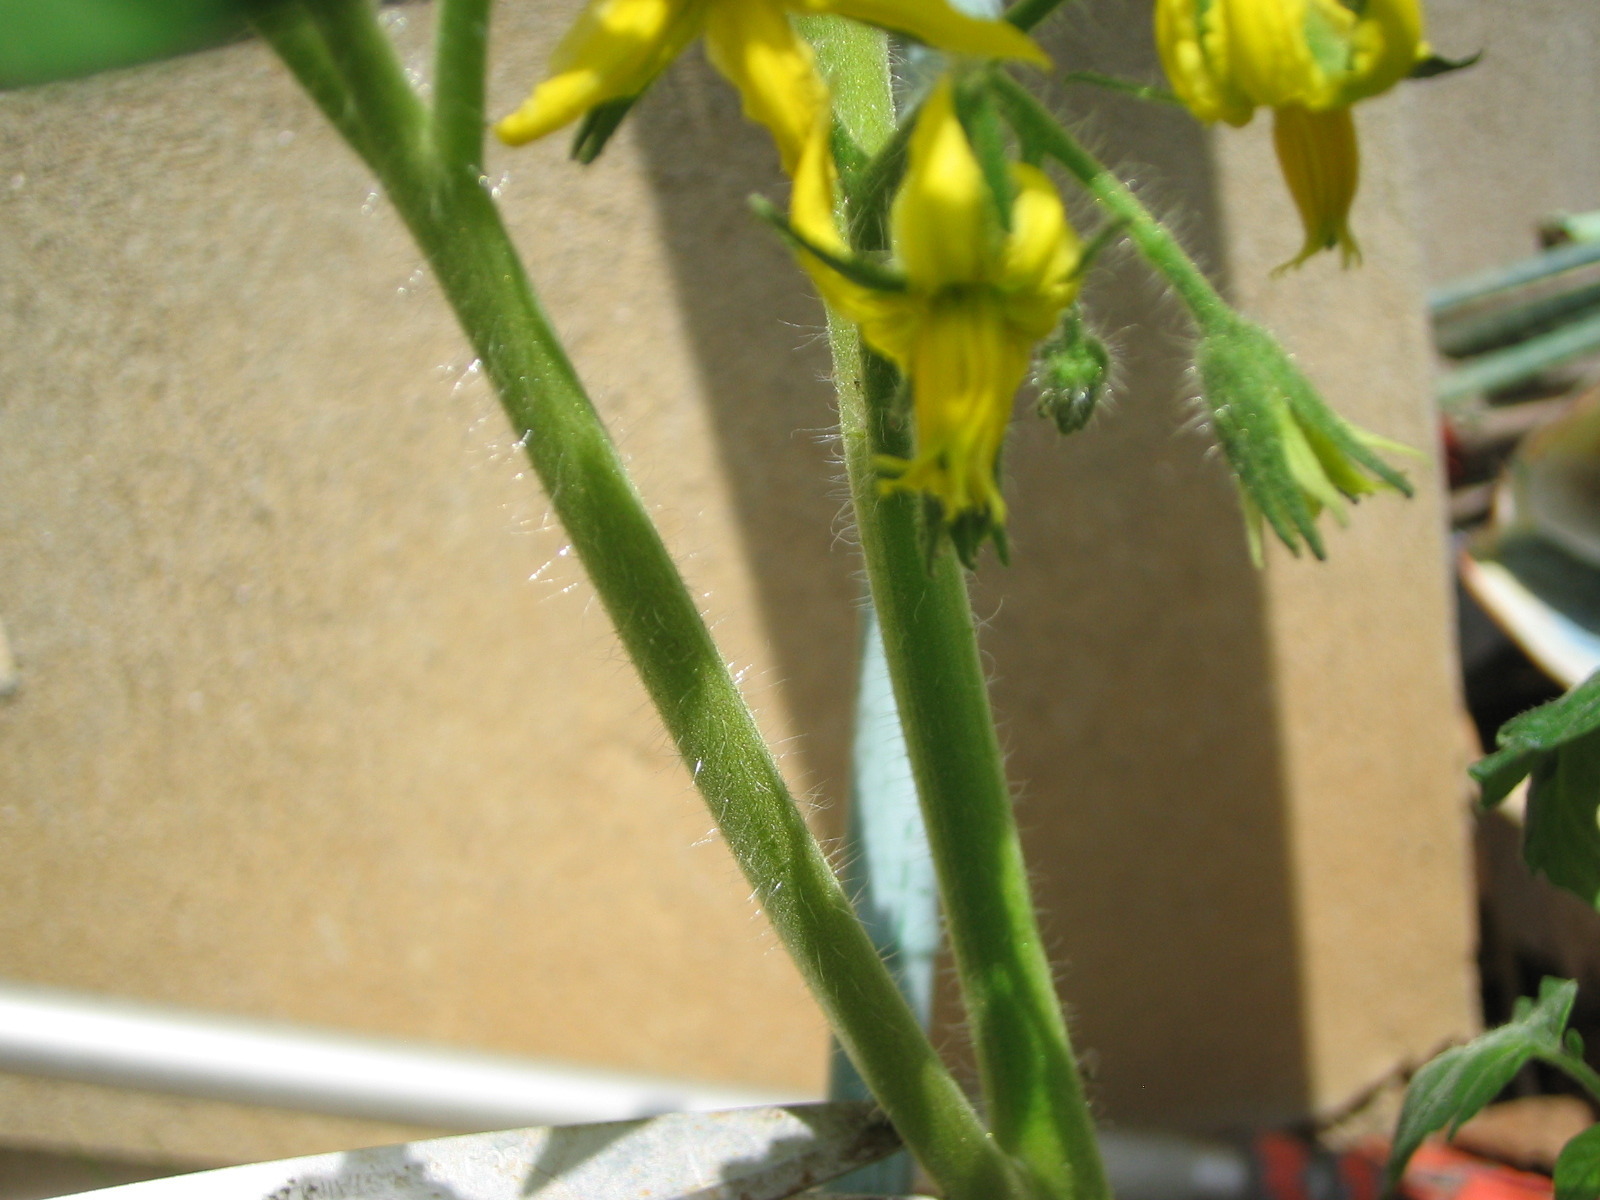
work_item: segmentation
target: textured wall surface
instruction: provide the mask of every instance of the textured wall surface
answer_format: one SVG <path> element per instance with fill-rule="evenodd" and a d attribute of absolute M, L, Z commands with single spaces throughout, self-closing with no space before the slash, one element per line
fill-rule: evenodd
<path fill-rule="evenodd" d="M 668 749 L 432 285 L 372 186 L 258 46 L 0 98 L 0 610 L 22 668 L 23 690 L 0 706 L 0 829 L 8 845 L 0 975 L 239 1013 L 618 1067 L 807 1091 L 824 1075 L 823 1029 Z M 1123 395 L 1086 435 L 1066 441 L 1024 412 L 1008 456 L 1016 565 L 985 564 L 976 594 L 1051 943 L 1103 1110 L 1120 1122 L 1213 1125 L 1322 1108 L 1471 1024 L 1468 909 L 1442 521 L 1432 460 L 1414 462 L 1419 500 L 1375 499 L 1329 540 L 1334 563 L 1249 565 L 1231 484 L 1194 424 L 1184 319 L 1124 251 L 1095 277 L 1096 312 L 1122 349 Z M 823 799 L 818 823 L 835 828 L 844 777 L 858 586 L 832 454 L 820 310 L 743 201 L 781 188 L 769 150 L 696 55 L 668 74 L 600 165 L 580 172 L 551 144 L 494 155 L 491 171 L 548 305 L 799 786 Z M 1279 330 L 1338 406 L 1379 433 L 1431 450 L 1418 217 L 1398 104 L 1364 109 L 1367 177 L 1357 217 L 1369 266 L 1349 275 L 1323 260 L 1280 282 L 1267 275 L 1299 242 L 1262 127 L 1207 135 L 1179 112 L 1099 101 L 1085 133 L 1168 214 L 1239 301 Z M 196 1160 L 259 1157 L 386 1139 L 397 1130 L 0 1077 L 0 1137 Z M 1084 2 L 1051 41 L 1061 63 L 1149 75 L 1153 62 L 1142 1 Z M 506 5 L 498 15 L 497 102 L 514 102 L 563 20 L 554 3 Z M 406 7 L 404 39 L 421 46 L 427 9 Z"/>
<path fill-rule="evenodd" d="M 1534 227 L 1540 218 L 1562 212 L 1582 212 L 1600 208 L 1600 14 L 1600 7 L 1583 0 L 1521 0 L 1513 6 L 1478 0 L 1428 0 L 1432 39 L 1440 51 L 1456 59 L 1482 51 L 1483 57 L 1473 68 L 1406 90 L 1410 144 L 1423 218 L 1420 224 L 1430 284 L 1527 256 L 1536 249 Z"/>

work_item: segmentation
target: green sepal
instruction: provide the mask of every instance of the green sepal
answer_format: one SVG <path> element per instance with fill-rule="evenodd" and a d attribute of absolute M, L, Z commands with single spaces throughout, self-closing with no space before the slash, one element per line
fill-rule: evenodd
<path fill-rule="evenodd" d="M 859 256 L 842 256 L 818 246 L 796 230 L 784 215 L 765 197 L 754 195 L 749 198 L 750 207 L 757 216 L 772 226 L 795 249 L 804 251 L 814 256 L 843 277 L 861 286 L 883 292 L 904 292 L 908 288 L 907 278 L 889 268 Z"/>
<path fill-rule="evenodd" d="M 1596 1200 L 1600 1195 L 1600 1125 L 1593 1125 L 1567 1142 L 1557 1159 L 1554 1172 L 1555 1200 Z"/>
<path fill-rule="evenodd" d="M 1298 555 L 1304 545 L 1320 560 L 1326 556 L 1312 511 L 1290 471 L 1282 431 L 1272 405 L 1285 403 L 1283 373 L 1274 360 L 1282 351 L 1265 331 L 1240 317 L 1229 323 L 1217 322 L 1201 340 L 1195 357 L 1203 398 L 1209 410 L 1214 430 L 1242 493 L 1290 551 Z"/>
<path fill-rule="evenodd" d="M 848 197 L 854 195 L 860 186 L 863 174 L 870 165 L 870 160 L 843 122 L 835 117 L 830 128 L 830 146 L 838 171 L 843 194 Z"/>
<path fill-rule="evenodd" d="M 1410 1158 L 1428 1135 L 1442 1129 L 1452 1138 L 1459 1127 L 1493 1100 L 1528 1061 L 1537 1058 L 1563 1068 L 1571 1066 L 1561 1039 L 1578 990 L 1575 982 L 1546 978 L 1541 984 L 1538 1002 L 1519 998 L 1513 1020 L 1462 1046 L 1447 1050 L 1422 1067 L 1411 1080 L 1402 1108 L 1387 1169 L 1388 1189 L 1396 1187 Z"/>
<path fill-rule="evenodd" d="M 954 108 L 991 194 L 1002 230 L 1010 232 L 1016 189 L 1011 170 L 1012 159 L 1006 132 L 986 76 L 975 74 L 963 79 L 954 90 Z"/>
<path fill-rule="evenodd" d="M 1363 472 L 1404 495 L 1414 493 L 1408 479 L 1377 455 L 1372 444 L 1405 450 L 1359 432 L 1328 406 L 1272 335 L 1230 309 L 1201 314 L 1203 331 L 1196 358 L 1204 398 L 1225 454 L 1243 495 L 1291 552 L 1298 554 L 1303 544 L 1320 560 L 1326 554 L 1315 524 L 1316 503 L 1330 504 L 1339 500 L 1334 491 L 1352 501 L 1377 487 Z M 1313 487 L 1326 489 L 1313 496 L 1295 475 L 1295 462 L 1313 473 Z M 1308 450 L 1316 462 L 1304 459 Z"/>
<path fill-rule="evenodd" d="M 1523 778 L 1530 777 L 1522 852 L 1530 869 L 1600 908 L 1600 825 L 1596 824 L 1600 800 L 1600 675 L 1598 671 L 1563 697 L 1513 718 L 1498 731 L 1496 752 L 1468 769 L 1482 790 L 1481 804 L 1485 809 L 1496 807 Z"/>
<path fill-rule="evenodd" d="M 1427 79 L 1472 67 L 1482 59 L 1483 51 L 1481 50 L 1465 58 L 1453 60 L 1437 54 L 1431 54 L 1419 61 L 1409 74 L 1409 79 Z"/>
<path fill-rule="evenodd" d="M 606 101 L 588 110 L 582 118 L 573 139 L 570 152 L 571 158 L 586 166 L 596 160 L 640 97 L 642 93 Z"/>

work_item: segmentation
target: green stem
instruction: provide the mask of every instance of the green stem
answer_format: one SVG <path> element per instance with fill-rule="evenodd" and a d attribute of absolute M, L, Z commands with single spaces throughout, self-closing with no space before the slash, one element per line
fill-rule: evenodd
<path fill-rule="evenodd" d="M 1138 99 L 1170 105 L 1182 106 L 1181 100 L 1168 89 L 1090 70 L 1074 70 L 1063 73 L 1058 80 L 1064 84 L 1083 84 L 1117 92 Z"/>
<path fill-rule="evenodd" d="M 1172 234 L 1115 175 L 1076 140 L 1020 84 L 998 71 L 992 73 L 996 92 L 1019 132 L 1037 149 L 1058 160 L 1114 219 L 1124 222 L 1127 234 L 1144 257 L 1162 274 L 1187 307 L 1203 331 L 1237 319 L 1230 308 Z"/>
<path fill-rule="evenodd" d="M 1588 1066 L 1584 1061 L 1564 1053 L 1551 1055 L 1538 1055 L 1539 1059 L 1562 1071 L 1586 1090 L 1594 1102 L 1600 1103 L 1600 1074 Z"/>
<path fill-rule="evenodd" d="M 439 0 L 434 77 L 434 142 L 440 158 L 451 167 L 477 175 L 482 172 L 485 114 L 487 39 L 490 17 L 490 0 Z"/>
<path fill-rule="evenodd" d="M 369 165 L 374 165 L 370 141 L 353 97 L 321 36 L 297 0 L 258 4 L 251 16 L 252 24 L 290 69 L 299 83 L 331 124 Z"/>
<path fill-rule="evenodd" d="M 865 350 L 853 325 L 829 315 L 846 463 L 867 569 L 929 836 L 991 1128 L 1000 1146 L 1025 1168 L 1034 1194 L 1062 1200 L 1110 1200 L 1091 1118 L 1037 923 L 962 569 L 948 550 L 928 563 L 921 534 L 918 500 L 903 494 L 882 495 L 876 465 L 879 456 L 911 457 L 909 435 L 892 407 L 897 378 L 888 364 Z M 882 56 L 853 64 L 860 71 L 886 71 Z M 869 123 L 846 113 L 843 119 L 858 128 Z"/>
<path fill-rule="evenodd" d="M 378 22 L 368 0 L 311 0 L 303 6 L 322 33 L 322 43 L 351 96 L 365 134 L 368 161 L 386 183 L 391 177 L 418 179 L 434 171 L 437 163 L 429 141 L 430 115 L 407 79 L 388 39 Z"/>
<path fill-rule="evenodd" d="M 433 268 L 526 450 L 552 504 L 678 749 L 747 879 L 847 1051 L 904 1140 L 953 1200 L 989 1200 L 1014 1194 L 1015 1176 L 902 998 L 802 818 L 706 626 L 536 298 L 498 211 L 476 178 L 440 169 L 426 140 L 420 150 L 374 155 L 378 176 Z M 326 0 L 335 16 L 317 18 L 326 47 L 305 32 L 273 38 L 297 76 L 317 78 L 332 62 L 340 69 L 371 142 L 408 139 L 416 129 L 413 106 L 392 93 L 400 69 L 365 0 Z"/>

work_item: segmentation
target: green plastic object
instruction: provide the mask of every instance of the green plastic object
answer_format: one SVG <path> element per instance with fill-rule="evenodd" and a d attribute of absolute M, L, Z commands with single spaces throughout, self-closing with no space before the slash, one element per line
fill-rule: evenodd
<path fill-rule="evenodd" d="M 242 38 L 246 33 L 245 13 L 255 6 L 248 0 L 0 0 L 0 91 L 80 77 L 199 50 Z"/>

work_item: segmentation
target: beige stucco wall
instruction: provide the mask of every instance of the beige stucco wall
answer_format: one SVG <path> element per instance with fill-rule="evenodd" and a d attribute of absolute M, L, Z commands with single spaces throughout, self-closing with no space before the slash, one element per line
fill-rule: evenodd
<path fill-rule="evenodd" d="M 1527 256 L 1536 250 L 1535 225 L 1542 216 L 1600 209 L 1600 7 L 1582 0 L 1525 0 L 1513 5 L 1474 0 L 1428 0 L 1432 37 L 1441 51 L 1457 59 L 1482 51 L 1484 57 L 1472 68 L 1408 90 L 1405 98 L 1417 184 L 1425 218 L 1420 224 L 1430 282 L 1440 282 Z"/>
<path fill-rule="evenodd" d="M 10 847 L 0 919 L 0 976 L 479 1048 L 802 1091 L 822 1085 L 824 1031 L 669 752 L 431 284 L 370 184 L 257 45 L 243 45 L 140 71 L 0 98 L 0 368 L 0 610 L 22 668 L 23 689 L 0 709 L 0 827 Z M 977 586 L 998 701 L 1052 943 L 1103 1111 L 1122 1123 L 1219 1124 L 1322 1108 L 1470 1024 L 1469 923 L 1442 520 L 1432 460 L 1414 463 L 1419 499 L 1364 504 L 1325 564 L 1249 566 L 1230 483 L 1193 424 L 1183 319 L 1123 253 L 1096 282 L 1096 311 L 1122 349 L 1123 395 L 1090 433 L 1067 441 L 1024 414 L 1009 453 L 1015 566 L 986 565 Z M 834 830 L 842 800 L 858 587 L 832 451 L 819 309 L 743 200 L 781 187 L 767 148 L 697 57 L 669 74 L 600 165 L 581 172 L 552 144 L 496 156 L 490 169 L 545 297 L 793 777 Z M 1104 102 L 1087 133 L 1170 214 L 1240 302 L 1276 327 L 1345 412 L 1387 436 L 1431 447 L 1417 198 L 1401 102 L 1365 109 L 1364 271 L 1345 275 L 1323 261 L 1282 282 L 1266 275 L 1299 241 L 1261 129 L 1205 135 L 1180 113 Z M 246 1158 L 382 1140 L 398 1131 L 0 1076 L 0 1137 L 196 1159 Z M 1065 64 L 1094 47 L 1102 69 L 1151 70 L 1142 2 L 1087 3 L 1052 43 Z M 553 3 L 498 10 L 497 103 L 515 100 L 561 24 Z M 404 39 L 420 46 L 427 9 L 407 7 Z"/>

